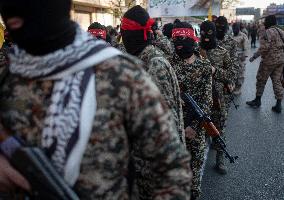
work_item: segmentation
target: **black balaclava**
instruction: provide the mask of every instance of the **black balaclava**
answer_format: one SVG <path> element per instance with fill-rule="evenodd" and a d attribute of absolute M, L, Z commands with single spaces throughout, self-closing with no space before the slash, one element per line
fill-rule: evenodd
<path fill-rule="evenodd" d="M 175 25 L 176 23 L 180 23 L 181 22 L 180 19 L 175 19 L 173 24 Z"/>
<path fill-rule="evenodd" d="M 275 16 L 276 15 L 270 15 L 266 17 L 265 20 L 264 25 L 266 30 L 267 29 L 268 29 L 273 26 L 277 25 L 277 20 Z"/>
<path fill-rule="evenodd" d="M 159 30 L 158 23 L 156 20 L 152 27 L 152 30 L 154 39 L 157 39 L 157 35 L 156 31 Z"/>
<path fill-rule="evenodd" d="M 195 50 L 195 43 L 194 39 L 186 37 L 174 37 L 173 39 L 174 43 L 175 51 L 178 56 L 182 59 L 186 59 L 191 57 L 194 54 Z M 174 30 L 177 28 L 182 28 L 191 29 L 194 31 L 191 25 L 186 22 L 177 22 L 173 30 Z"/>
<path fill-rule="evenodd" d="M 214 23 L 209 21 L 206 21 L 202 23 L 200 27 L 201 35 L 201 40 L 200 45 L 202 49 L 208 50 L 213 49 L 217 47 L 216 36 L 216 29 Z"/>
<path fill-rule="evenodd" d="M 236 36 L 239 34 L 240 30 L 240 23 L 234 23 L 232 26 L 233 32 L 235 37 Z"/>
<path fill-rule="evenodd" d="M 88 28 L 88 32 L 95 37 L 99 39 L 107 41 L 108 37 L 107 31 L 106 27 L 102 25 L 98 22 L 95 22 L 91 24 Z M 97 33 L 91 32 L 94 30 L 101 30 L 99 34 Z M 104 34 L 101 32 L 102 30 L 104 33 Z M 103 36 L 104 35 L 106 36 Z"/>
<path fill-rule="evenodd" d="M 163 27 L 163 34 L 169 38 L 167 39 L 171 39 L 172 37 L 172 32 L 174 25 L 171 23 L 167 23 L 169 24 L 165 24 Z"/>
<path fill-rule="evenodd" d="M 88 28 L 88 30 L 93 29 L 102 29 L 107 31 L 105 26 L 101 25 L 99 22 L 95 22 L 91 24 Z"/>
<path fill-rule="evenodd" d="M 217 18 L 215 22 L 216 28 L 216 36 L 218 40 L 223 40 L 228 29 L 228 23 L 226 17 L 222 16 L 221 16 Z"/>
<path fill-rule="evenodd" d="M 150 32 L 151 31 L 147 31 L 147 37 L 145 41 L 144 35 L 144 31 L 142 30 L 123 30 L 123 19 L 122 21 L 121 30 L 122 40 L 127 52 L 132 55 L 138 56 L 144 49 L 144 48 L 150 44 L 152 44 L 152 36 Z M 145 9 L 140 6 L 134 6 L 125 13 L 123 18 L 125 18 L 134 21 L 142 26 L 146 26 L 147 23 L 150 18 L 149 15 Z"/>
<path fill-rule="evenodd" d="M 76 34 L 76 26 L 70 19 L 71 0 L 0 0 L 0 12 L 13 41 L 21 48 L 33 55 L 44 55 L 65 47 L 73 42 Z M 23 25 L 17 29 L 11 29 L 7 23 L 8 20 L 17 16 L 23 20 Z"/>

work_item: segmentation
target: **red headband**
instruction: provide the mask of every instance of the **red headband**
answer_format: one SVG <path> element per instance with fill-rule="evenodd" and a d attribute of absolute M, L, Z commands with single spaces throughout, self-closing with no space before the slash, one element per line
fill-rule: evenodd
<path fill-rule="evenodd" d="M 174 28 L 172 31 L 172 38 L 179 37 L 185 37 L 193 39 L 195 42 L 199 42 L 199 38 L 195 36 L 195 33 L 193 29 L 189 28 Z"/>
<path fill-rule="evenodd" d="M 106 39 L 106 30 L 102 29 L 89 29 L 88 32 L 94 36 L 96 37 L 100 37 L 104 39 L 105 41 Z"/>
<path fill-rule="evenodd" d="M 144 30 L 144 40 L 147 40 L 147 31 L 148 33 L 149 31 L 150 33 L 152 25 L 156 22 L 152 19 L 150 17 L 146 24 L 145 26 L 140 25 L 140 24 L 135 21 L 125 18 L 123 18 L 122 21 L 121 29 L 126 30 L 134 31 L 137 30 Z"/>

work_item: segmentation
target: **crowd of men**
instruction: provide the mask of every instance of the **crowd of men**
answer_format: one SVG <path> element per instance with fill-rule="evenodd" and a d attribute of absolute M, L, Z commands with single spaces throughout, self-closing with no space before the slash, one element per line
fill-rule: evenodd
<path fill-rule="evenodd" d="M 197 38 L 193 28 L 189 23 L 178 20 L 169 24 L 165 24 L 160 31 L 156 23 L 142 7 L 135 6 L 126 12 L 121 21 L 121 26 L 116 28 L 106 27 L 97 22 L 91 24 L 86 32 L 70 19 L 71 0 L 44 1 L 20 0 L 2 0 L 0 4 L 0 12 L 7 28 L 6 42 L 1 52 L 2 71 L 0 81 L 1 104 L 0 108 L 1 134 L 20 138 L 28 146 L 38 146 L 42 148 L 57 171 L 81 199 L 154 199 L 173 200 L 200 199 L 202 177 L 209 137 L 203 127 L 195 120 L 188 122 L 191 114 L 182 98 L 183 93 L 191 95 L 201 109 L 211 117 L 222 138 L 226 139 L 226 124 L 233 93 L 239 96 L 244 80 L 245 62 L 248 55 L 248 37 L 240 23 L 233 23 L 231 36 L 227 18 L 220 16 L 214 22 L 205 21 L 200 25 L 201 37 Z M 280 114 L 283 91 L 280 80 L 283 71 L 284 59 L 283 43 L 284 32 L 276 26 L 275 16 L 268 16 L 265 22 L 265 27 L 259 27 L 260 48 L 250 60 L 251 62 L 258 57 L 262 57 L 261 65 L 258 73 L 256 99 L 246 103 L 253 107 L 260 107 L 262 94 L 268 77 L 272 79 L 277 102 L 272 110 Z M 0 155 L 0 191 L 11 193 L 16 198 L 22 195 L 20 188 L 26 191 L 32 191 L 34 185 L 9 164 L 9 160 L 2 153 Z M 216 160 L 215 171 L 222 175 L 227 173 L 224 152 L 213 138 L 211 147 L 216 151 Z M 254 30 L 250 28 L 251 36 L 256 35 Z M 255 41 L 251 44 L 255 47 Z"/>

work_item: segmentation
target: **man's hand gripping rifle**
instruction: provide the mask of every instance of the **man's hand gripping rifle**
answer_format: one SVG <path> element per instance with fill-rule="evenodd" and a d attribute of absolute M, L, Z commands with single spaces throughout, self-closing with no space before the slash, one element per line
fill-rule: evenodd
<path fill-rule="evenodd" d="M 225 89 L 224 87 L 225 92 L 229 95 L 230 101 L 231 102 L 232 102 L 236 110 L 238 110 L 239 106 L 238 103 L 237 105 L 234 99 L 234 95 L 232 91 L 231 90 L 228 85 L 225 85 Z"/>
<path fill-rule="evenodd" d="M 208 135 L 215 139 L 215 141 L 220 147 L 225 154 L 225 156 L 228 160 L 229 158 L 230 163 L 235 163 L 235 162 L 238 157 L 239 156 L 231 156 L 226 149 L 226 145 L 219 132 L 213 123 L 210 117 L 201 109 L 190 95 L 184 93 L 183 95 L 182 93 L 182 98 L 185 104 L 185 105 L 190 112 L 189 111 L 189 115 L 193 115 L 190 118 L 190 120 L 196 120 L 206 131 Z"/>

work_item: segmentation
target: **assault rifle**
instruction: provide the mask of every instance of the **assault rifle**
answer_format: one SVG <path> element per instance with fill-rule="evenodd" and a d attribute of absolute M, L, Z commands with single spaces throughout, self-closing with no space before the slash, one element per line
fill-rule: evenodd
<path fill-rule="evenodd" d="M 52 165 L 50 161 L 42 150 L 38 148 L 29 147 L 25 147 L 24 143 L 20 139 L 13 137 L 6 136 L 2 133 L 0 133 L 0 151 L 9 161 L 13 167 L 25 177 L 31 186 L 31 191 L 26 193 L 27 199 L 38 200 L 38 199 L 43 200 L 79 200 L 78 196 L 75 193 L 57 172 Z"/>
<path fill-rule="evenodd" d="M 233 104 L 236 110 L 238 110 L 239 106 L 239 105 L 235 103 L 234 96 L 234 95 L 230 90 L 228 87 L 228 85 L 226 85 L 224 89 L 225 89 L 225 92 L 227 92 L 229 96 L 231 102 L 233 102 Z"/>
<path fill-rule="evenodd" d="M 187 125 L 191 125 L 189 124 L 194 120 L 198 121 L 198 122 L 202 128 L 203 126 L 208 135 L 212 137 L 225 154 L 225 156 L 230 162 L 231 163 L 235 163 L 236 159 L 238 159 L 238 156 L 231 156 L 228 152 L 226 148 L 226 145 L 219 132 L 213 123 L 210 117 L 201 109 L 190 95 L 186 93 L 182 94 L 182 98 L 185 103 L 185 105 L 187 108 L 188 113 L 189 117 L 189 121 L 185 124 Z"/>

